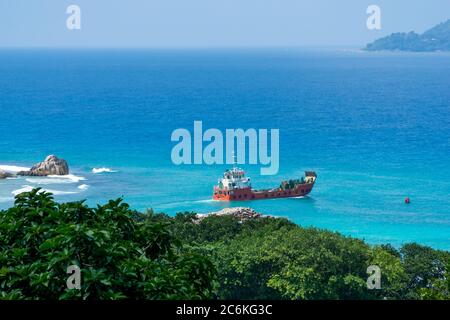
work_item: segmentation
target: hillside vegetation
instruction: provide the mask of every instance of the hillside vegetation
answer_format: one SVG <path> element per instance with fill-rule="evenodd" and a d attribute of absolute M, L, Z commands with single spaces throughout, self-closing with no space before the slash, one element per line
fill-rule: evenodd
<path fill-rule="evenodd" d="M 408 244 L 397 250 L 390 246 L 370 246 L 362 241 L 327 231 L 297 226 L 286 219 L 263 217 L 244 221 L 232 216 L 210 216 L 200 219 L 193 213 L 180 213 L 174 217 L 149 211 L 143 214 L 132 210 L 119 199 L 90 209 L 84 202 L 57 204 L 49 193 L 34 191 L 17 195 L 14 207 L 0 212 L 0 299 L 399 299 L 449 299 L 449 253 L 414 244 Z M 82 281 L 80 290 L 66 288 L 67 268 L 70 264 L 81 267 Z M 378 265 L 382 271 L 381 290 L 367 290 L 368 265 Z"/>
<path fill-rule="evenodd" d="M 450 51 L 450 19 L 445 22 L 441 23 L 425 32 L 422 34 L 418 34 L 412 31 L 408 33 L 394 33 L 386 37 L 381 38 L 367 45 L 365 49 L 369 51 L 394 50 L 404 51 L 421 52 L 446 51 Z"/>

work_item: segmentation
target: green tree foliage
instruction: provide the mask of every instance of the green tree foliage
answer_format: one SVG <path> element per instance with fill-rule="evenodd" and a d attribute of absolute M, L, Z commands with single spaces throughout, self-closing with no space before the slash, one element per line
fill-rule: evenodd
<path fill-rule="evenodd" d="M 55 203 L 51 195 L 37 189 L 17 196 L 14 207 L 0 213 L 0 298 L 5 299 L 203 299 L 213 297 L 214 281 L 214 267 L 208 259 L 191 250 L 183 249 L 170 232 L 168 221 L 156 222 L 150 219 L 135 219 L 137 214 L 119 199 L 91 209 L 82 202 L 59 204 Z M 82 283 L 81 290 L 67 289 L 66 281 L 69 276 L 66 272 L 68 265 L 78 265 L 82 271 Z"/>
<path fill-rule="evenodd" d="M 119 199 L 92 209 L 82 202 L 57 204 L 50 194 L 35 190 L 17 196 L 14 207 L 0 213 L 0 299 L 209 299 L 213 298 L 232 299 L 450 299 L 450 253 L 415 244 L 407 244 L 398 250 L 390 245 L 370 246 L 361 240 L 343 236 L 337 233 L 311 228 L 303 228 L 285 219 L 267 217 L 244 220 L 231 216 L 209 216 L 200 218 L 194 213 L 183 213 L 172 217 L 149 210 L 143 214 L 132 210 Z M 69 290 L 66 286 L 68 265 L 78 265 L 82 271 L 81 290 Z M 381 269 L 381 290 L 367 289 L 367 267 L 375 265 Z"/>
<path fill-rule="evenodd" d="M 418 299 L 422 292 L 421 288 L 429 289 L 431 288 L 442 280 L 448 282 L 448 269 L 446 268 L 450 259 L 450 254 L 446 252 L 434 250 L 431 248 L 412 243 L 413 244 L 406 244 L 400 251 L 403 257 L 405 271 L 408 276 L 408 284 L 409 294 L 408 298 L 413 299 Z"/>
<path fill-rule="evenodd" d="M 369 299 L 378 297 L 377 292 L 367 289 L 366 280 L 368 276 L 366 272 L 368 266 L 374 263 L 377 259 L 372 259 L 370 248 L 360 240 L 346 238 L 338 234 L 314 229 L 305 229 L 293 227 L 283 227 L 268 232 L 267 228 L 263 228 L 250 235 L 238 237 L 229 243 L 219 246 L 219 256 L 223 261 L 219 266 L 222 298 L 234 298 L 243 297 L 249 299 Z M 388 253 L 384 252 L 392 260 L 397 259 Z M 386 287 L 390 284 L 385 282 Z"/>
<path fill-rule="evenodd" d="M 445 300 L 450 300 L 450 258 L 447 263 L 446 270 L 444 276 L 432 279 L 428 285 L 424 288 L 419 289 L 419 294 L 421 299 Z"/>
<path fill-rule="evenodd" d="M 444 266 L 450 253 L 412 244 L 405 245 L 400 251 L 390 245 L 370 246 L 359 240 L 343 236 L 337 233 L 311 228 L 302 228 L 284 219 L 267 217 L 260 219 L 241 221 L 237 218 L 228 216 L 212 216 L 199 220 L 194 214 L 180 215 L 173 219 L 172 227 L 181 238 L 198 244 L 215 264 L 219 275 L 219 284 L 218 297 L 224 299 L 439 299 L 448 298 L 448 272 Z M 367 268 L 370 264 L 381 268 L 381 290 L 371 290 L 367 289 Z"/>

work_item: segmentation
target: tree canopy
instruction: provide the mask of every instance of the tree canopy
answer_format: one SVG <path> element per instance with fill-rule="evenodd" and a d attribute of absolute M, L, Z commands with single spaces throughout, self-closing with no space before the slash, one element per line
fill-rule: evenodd
<path fill-rule="evenodd" d="M 390 245 L 372 246 L 362 241 L 333 232 L 312 228 L 303 228 L 283 218 L 262 217 L 245 220 L 232 216 L 209 216 L 200 218 L 194 213 L 180 213 L 173 217 L 151 211 L 140 213 L 132 210 L 120 198 L 92 208 L 82 202 L 56 203 L 50 194 L 37 189 L 17 196 L 13 207 L 0 212 L 0 299 L 262 299 L 450 299 L 450 253 L 415 244 L 407 244 L 398 250 Z M 82 276 L 81 289 L 68 289 L 66 283 L 69 276 L 66 269 L 72 265 L 79 266 Z M 381 271 L 381 289 L 367 289 L 367 267 L 376 265 Z"/>
<path fill-rule="evenodd" d="M 7 299 L 204 299 L 213 297 L 214 279 L 214 268 L 209 259 L 191 250 L 184 249 L 171 233 L 167 221 L 150 221 L 145 219 L 140 222 L 132 218 L 136 215 L 121 199 L 110 201 L 104 205 L 90 208 L 82 202 L 59 204 L 54 201 L 51 195 L 37 189 L 30 192 L 20 194 L 16 198 L 14 207 L 0 213 L 0 298 Z M 68 265 L 78 265 L 82 271 L 82 283 L 81 290 L 68 290 L 66 284 Z"/>

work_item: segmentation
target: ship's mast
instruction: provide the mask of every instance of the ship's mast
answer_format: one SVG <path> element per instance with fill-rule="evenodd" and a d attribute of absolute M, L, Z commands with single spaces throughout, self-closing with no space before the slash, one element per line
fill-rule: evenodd
<path fill-rule="evenodd" d="M 233 169 L 236 169 L 237 167 L 237 160 L 236 160 L 237 158 L 234 151 L 232 152 L 233 162 Z"/>

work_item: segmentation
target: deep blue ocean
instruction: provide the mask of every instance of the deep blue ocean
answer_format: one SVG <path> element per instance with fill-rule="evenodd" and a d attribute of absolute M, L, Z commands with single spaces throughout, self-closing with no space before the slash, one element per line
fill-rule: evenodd
<path fill-rule="evenodd" d="M 74 178 L 25 178 L 0 180 L 0 209 L 13 204 L 13 193 L 38 186 L 54 192 L 57 200 L 66 201 L 85 199 L 92 204 L 123 196 L 132 207 L 141 210 L 148 208 L 171 214 L 182 211 L 210 212 L 229 206 L 249 206 L 262 213 L 286 217 L 303 226 L 313 226 L 341 232 L 375 244 L 390 243 L 396 246 L 412 241 L 442 249 L 450 250 L 450 54 L 371 53 L 331 49 L 177 50 L 86 50 L 2 49 L 0 55 L 0 166 L 30 166 L 52 153 L 67 160 Z M 280 180 L 300 177 L 305 170 L 315 170 L 319 176 L 313 192 L 306 198 L 233 203 L 211 202 L 212 189 L 226 165 L 173 165 L 170 155 L 174 144 L 169 138 L 175 128 L 193 129 L 193 120 L 202 120 L 204 128 L 280 128 L 280 172 L 273 176 L 261 176 L 259 165 L 243 165 L 256 188 L 279 186 Z M 93 173 L 92 168 L 110 168 L 113 172 Z M 410 197 L 412 203 L 405 205 L 405 197 Z"/>

